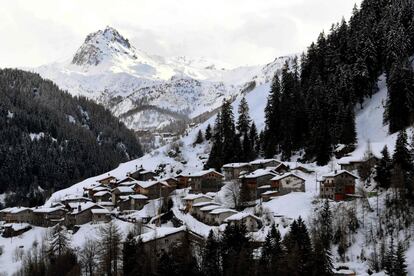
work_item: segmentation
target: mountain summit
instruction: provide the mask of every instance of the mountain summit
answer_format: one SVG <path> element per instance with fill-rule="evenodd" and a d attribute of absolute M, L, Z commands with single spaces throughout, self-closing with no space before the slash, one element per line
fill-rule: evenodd
<path fill-rule="evenodd" d="M 96 32 L 89 34 L 86 38 L 84 42 L 78 50 L 72 59 L 72 63 L 81 66 L 86 65 L 95 66 L 103 62 L 107 57 L 120 56 L 125 56 L 133 59 L 137 58 L 134 52 L 134 49 L 129 42 L 128 39 L 124 38 L 117 30 L 111 27 L 107 26 L 104 30 L 100 30 Z"/>

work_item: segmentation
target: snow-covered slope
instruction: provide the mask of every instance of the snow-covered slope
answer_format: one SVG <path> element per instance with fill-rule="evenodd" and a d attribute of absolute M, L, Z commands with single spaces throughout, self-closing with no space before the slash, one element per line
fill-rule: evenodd
<path fill-rule="evenodd" d="M 131 128 L 136 129 L 151 129 L 164 126 L 166 122 L 174 122 L 183 116 L 191 118 L 212 110 L 220 106 L 224 98 L 233 98 L 254 85 L 259 85 L 271 79 L 275 71 L 280 70 L 284 64 L 291 57 L 281 57 L 264 66 L 250 66 L 235 68 L 223 63 L 205 58 L 192 59 L 185 57 L 178 57 L 166 58 L 148 54 L 136 48 L 114 28 L 108 28 L 89 34 L 74 56 L 68 61 L 46 65 L 32 69 L 43 77 L 51 79 L 64 89 L 75 95 L 81 95 L 95 100 L 108 108 Z"/>

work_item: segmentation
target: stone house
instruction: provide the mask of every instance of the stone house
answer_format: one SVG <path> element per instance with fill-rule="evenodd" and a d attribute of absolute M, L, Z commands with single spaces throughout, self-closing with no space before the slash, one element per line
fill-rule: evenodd
<path fill-rule="evenodd" d="M 251 202 L 257 199 L 261 193 L 268 191 L 271 187 L 271 179 L 277 175 L 274 171 L 267 169 L 258 169 L 251 173 L 239 177 L 241 183 L 243 194 L 243 198 L 244 204 Z"/>
<path fill-rule="evenodd" d="M 244 224 L 248 232 L 255 232 L 259 230 L 261 228 L 262 224 L 261 220 L 257 216 L 247 213 L 243 212 L 239 212 L 225 219 L 224 222 L 228 223 L 228 225 L 240 225 Z"/>
<path fill-rule="evenodd" d="M 208 206 L 215 206 L 219 207 L 220 206 L 218 203 L 212 202 L 208 202 L 208 201 L 206 202 L 202 202 L 196 203 L 192 205 L 191 214 L 192 216 L 201 221 L 204 219 L 203 214 L 203 213 L 201 210 L 201 208 Z"/>
<path fill-rule="evenodd" d="M 103 202 L 110 201 L 112 197 L 112 196 L 111 192 L 107 190 L 102 190 L 104 191 L 101 191 L 94 193 L 93 198 L 95 202 L 100 203 L 98 202 Z"/>
<path fill-rule="evenodd" d="M 271 179 L 271 186 L 272 190 L 278 191 L 280 196 L 281 195 L 286 194 L 292 192 L 305 192 L 305 179 L 291 172 L 287 173 L 284 173 L 286 174 L 276 176 Z"/>
<path fill-rule="evenodd" d="M 178 179 L 178 184 L 177 188 L 180 189 L 186 188 L 189 187 L 190 178 L 190 174 L 188 173 L 182 173 L 176 176 L 177 181 Z"/>
<path fill-rule="evenodd" d="M 132 194 L 134 195 L 122 196 L 120 197 L 120 201 L 118 202 L 118 206 L 120 210 L 120 211 L 131 210 L 141 210 L 145 205 L 148 201 L 148 197 L 144 195 L 140 194 Z"/>
<path fill-rule="evenodd" d="M 125 196 L 130 195 L 135 193 L 133 187 L 127 186 L 121 186 L 114 188 L 111 193 L 112 195 L 112 203 L 115 205 L 117 205 L 118 201 L 120 196 Z"/>
<path fill-rule="evenodd" d="M 91 209 L 92 219 L 92 221 L 93 223 L 108 222 L 111 220 L 111 214 L 108 209 L 102 208 L 104 209 Z"/>
<path fill-rule="evenodd" d="M 358 170 L 361 166 L 365 165 L 367 165 L 370 167 L 374 167 L 380 159 L 372 154 L 368 157 L 360 158 L 348 157 L 344 157 L 338 160 L 338 164 L 340 165 L 342 171 L 343 170 L 351 171 Z"/>
<path fill-rule="evenodd" d="M 7 223 L 32 223 L 33 216 L 33 212 L 31 208 L 23 207 L 10 207 L 12 208 L 7 208 L 0 211 L 1 215 L 0 221 L 1 219 Z"/>
<path fill-rule="evenodd" d="M 191 212 L 192 210 L 192 206 L 197 203 L 206 202 L 211 202 L 213 199 L 210 197 L 203 194 L 188 194 L 187 196 L 183 198 L 186 208 L 185 206 L 185 211 L 187 212 Z"/>
<path fill-rule="evenodd" d="M 242 174 L 249 173 L 251 170 L 252 166 L 248 163 L 231 163 L 223 165 L 222 169 L 224 176 L 225 180 L 229 180 L 238 179 Z"/>
<path fill-rule="evenodd" d="M 32 224 L 36 226 L 48 227 L 53 226 L 60 222 L 64 221 L 67 210 L 64 208 L 60 206 L 56 207 L 36 207 L 33 209 Z"/>
<path fill-rule="evenodd" d="M 355 182 L 358 177 L 348 171 L 344 170 L 334 171 L 328 174 L 322 176 L 322 178 L 320 181 L 320 194 L 321 198 L 325 198 L 337 201 L 341 201 L 353 196 L 355 193 Z"/>
<path fill-rule="evenodd" d="M 204 206 L 198 209 L 197 214 L 199 214 L 198 217 L 199 220 L 207 224 L 208 224 L 207 221 L 209 217 L 209 213 L 213 210 L 218 209 L 223 209 L 224 207 L 220 205 L 210 204 L 211 205 Z"/>
<path fill-rule="evenodd" d="M 104 185 L 113 186 L 118 182 L 118 179 L 115 177 L 108 174 L 108 175 L 98 180 L 97 182 Z"/>
<path fill-rule="evenodd" d="M 89 222 L 92 221 L 92 209 L 99 209 L 106 210 L 105 208 L 96 204 L 92 202 L 88 202 L 86 203 L 80 204 L 74 209 L 70 212 L 66 214 L 66 225 L 70 227 L 76 225 L 81 225 Z"/>
<path fill-rule="evenodd" d="M 237 211 L 231 209 L 225 208 L 218 208 L 213 210 L 208 213 L 205 219 L 205 222 L 210 225 L 214 225 L 218 226 L 225 222 L 224 221 L 224 220 L 229 217 L 237 213 Z"/>

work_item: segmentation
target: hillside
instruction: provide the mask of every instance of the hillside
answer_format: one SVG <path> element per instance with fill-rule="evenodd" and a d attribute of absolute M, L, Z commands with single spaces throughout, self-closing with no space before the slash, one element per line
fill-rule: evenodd
<path fill-rule="evenodd" d="M 0 71 L 0 164 L 0 178 L 4 180 L 0 184 L 0 193 L 9 192 L 18 192 L 10 203 L 19 204 L 35 204 L 27 202 L 32 196 L 25 197 L 27 193 L 35 194 L 40 191 L 52 192 L 66 187 L 80 180 L 103 172 L 122 162 L 142 156 L 140 144 L 134 134 L 102 107 L 83 97 L 73 97 L 67 93 L 61 91 L 55 84 L 50 81 L 42 79 L 39 75 L 19 70 L 4 69 Z"/>

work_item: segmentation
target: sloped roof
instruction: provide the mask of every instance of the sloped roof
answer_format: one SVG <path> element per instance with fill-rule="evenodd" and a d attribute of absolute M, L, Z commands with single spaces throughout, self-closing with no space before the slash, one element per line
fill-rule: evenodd
<path fill-rule="evenodd" d="M 346 170 L 340 170 L 336 171 L 333 171 L 327 174 L 322 175 L 323 180 L 324 179 L 328 177 L 335 177 L 344 173 L 345 173 L 355 178 L 355 179 L 359 179 L 357 178 L 359 177 Z"/>
<path fill-rule="evenodd" d="M 239 212 L 239 213 L 232 215 L 224 220 L 225 222 L 230 221 L 239 221 L 244 219 L 248 217 L 251 217 L 256 220 L 260 220 L 260 218 L 252 214 L 251 214 L 244 212 Z"/>
<path fill-rule="evenodd" d="M 270 180 L 277 181 L 290 176 L 298 178 L 304 181 L 305 181 L 305 179 L 292 172 L 289 172 L 281 175 L 277 175 Z"/>
<path fill-rule="evenodd" d="M 245 175 L 240 176 L 239 178 L 244 178 L 251 179 L 260 177 L 268 175 L 272 175 L 274 176 L 277 174 L 271 170 L 265 169 L 257 169 L 259 170 L 255 170 L 255 171 Z"/>
<path fill-rule="evenodd" d="M 212 198 L 211 197 L 204 194 L 189 194 L 182 199 L 187 200 L 194 200 L 200 198 L 204 198 L 212 200 Z"/>
<path fill-rule="evenodd" d="M 276 159 L 258 159 L 250 162 L 249 163 L 249 164 L 254 165 L 259 165 L 264 164 L 275 161 L 276 162 L 280 163 L 282 162 Z"/>
<path fill-rule="evenodd" d="M 246 166 L 250 166 L 250 164 L 248 163 L 230 163 L 223 165 L 223 168 L 241 168 Z"/>

